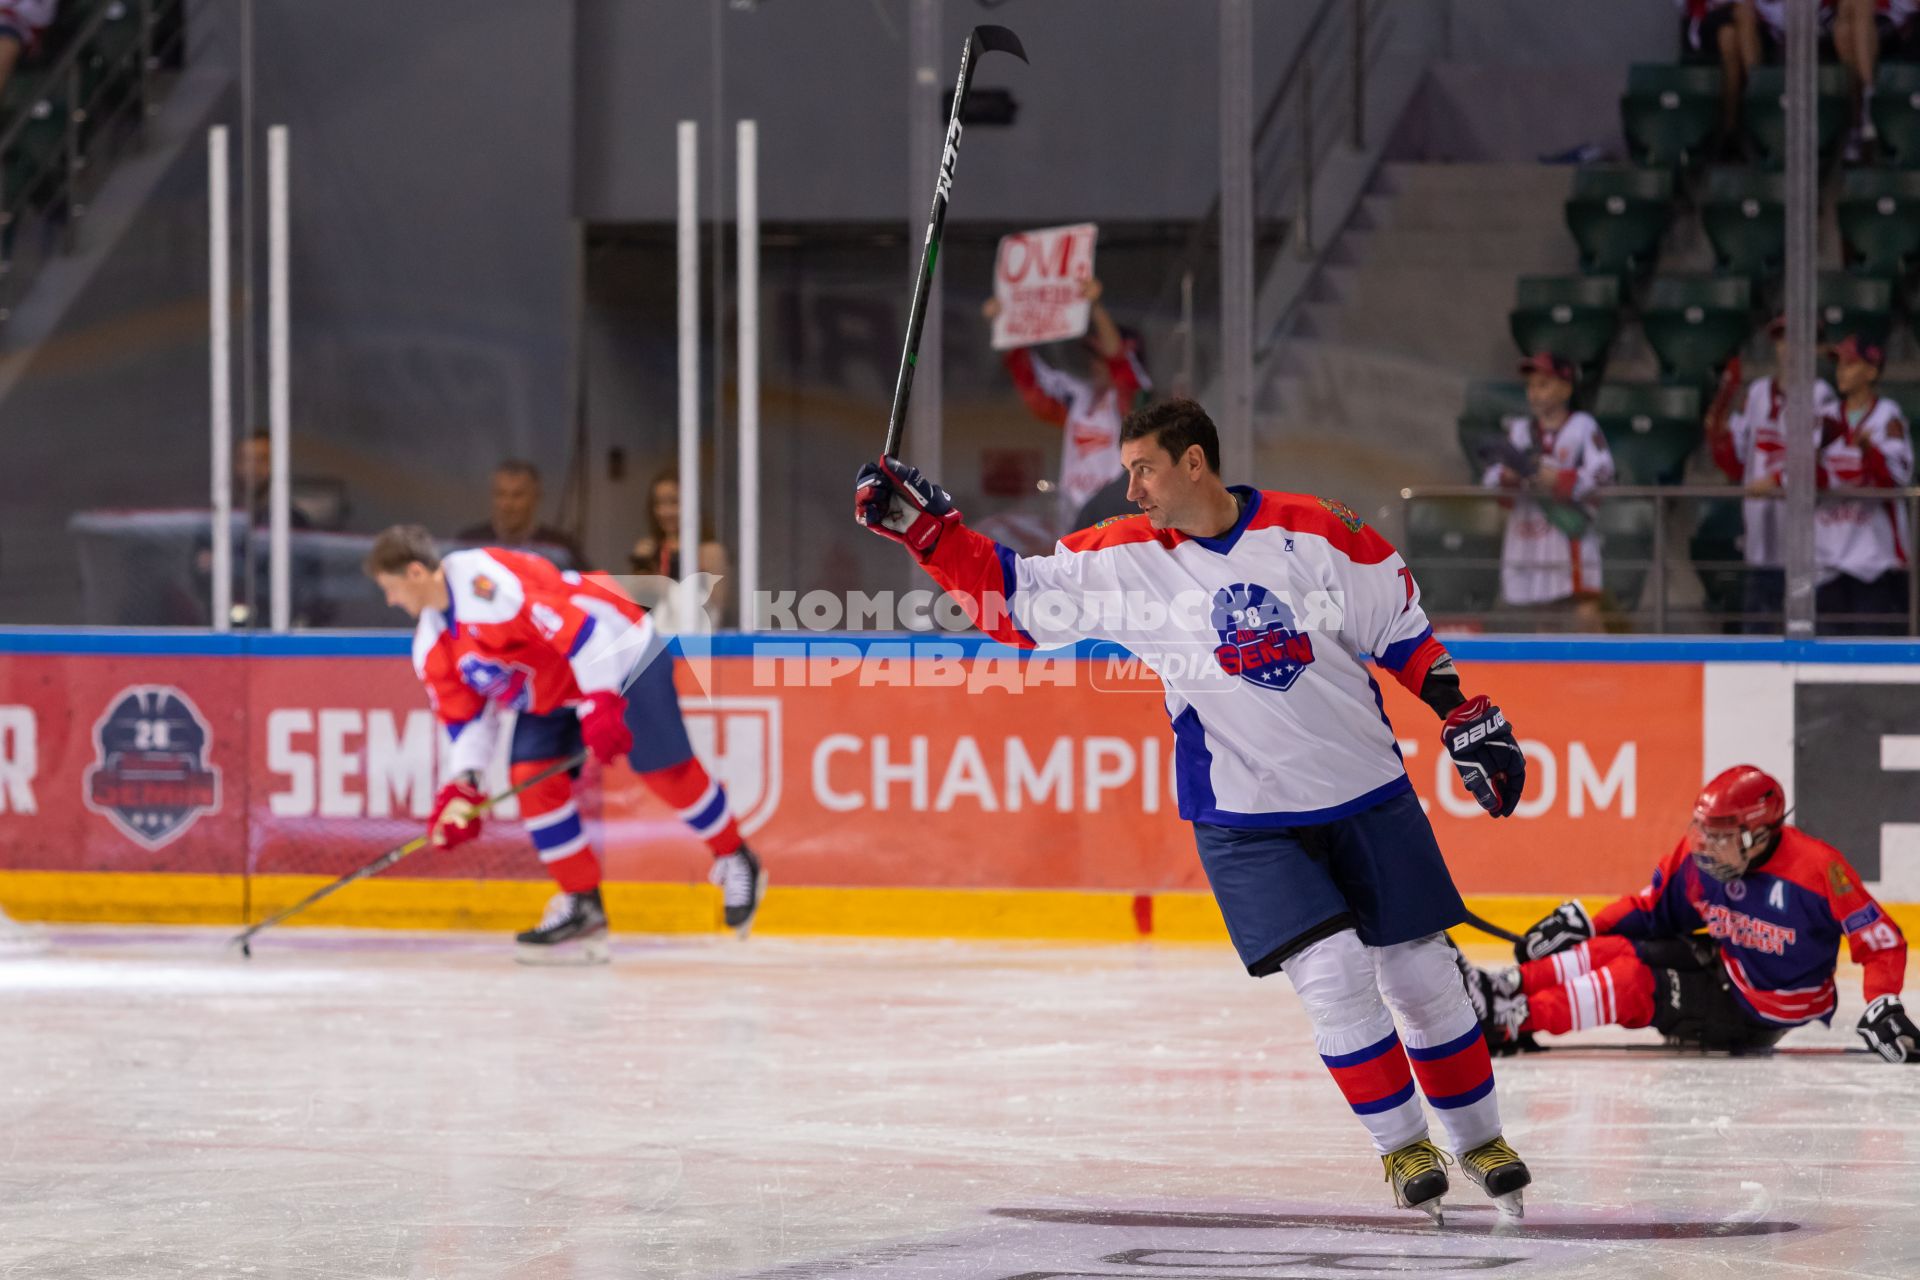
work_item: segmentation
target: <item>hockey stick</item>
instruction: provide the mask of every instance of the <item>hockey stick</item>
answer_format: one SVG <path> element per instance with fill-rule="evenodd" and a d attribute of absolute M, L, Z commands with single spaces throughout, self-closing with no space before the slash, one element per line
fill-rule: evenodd
<path fill-rule="evenodd" d="M 388 851 L 372 861 L 323 886 L 298 902 L 250 926 L 230 940 L 229 946 L 238 945 L 243 957 L 250 958 L 250 941 L 258 933 L 295 915 L 350 884 L 378 874 L 426 846 L 432 836 L 430 831 Z M 558 774 L 582 765 L 589 754 L 583 750 L 570 757 L 557 761 L 506 791 L 482 801 L 475 809 L 482 814 Z"/>
<path fill-rule="evenodd" d="M 1464 913 L 1464 923 L 1478 930 L 1505 941 L 1517 944 L 1522 941 L 1521 936 L 1491 923 L 1469 910 Z"/>
<path fill-rule="evenodd" d="M 1001 51 L 1027 61 L 1021 41 L 1010 29 L 995 25 L 980 25 L 971 31 L 964 45 L 956 89 L 950 111 L 919 272 L 913 295 L 906 339 L 890 413 L 884 456 L 897 456 L 901 443 L 932 279 L 938 256 L 962 130 L 961 117 L 977 58 L 984 51 Z"/>

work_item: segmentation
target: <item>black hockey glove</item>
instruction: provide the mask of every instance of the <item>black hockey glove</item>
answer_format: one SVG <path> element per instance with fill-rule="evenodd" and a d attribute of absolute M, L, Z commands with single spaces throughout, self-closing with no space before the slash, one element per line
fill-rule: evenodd
<path fill-rule="evenodd" d="M 1448 713 L 1443 726 L 1443 742 L 1467 790 L 1486 811 L 1497 818 L 1511 815 L 1522 797 L 1525 781 L 1525 758 L 1504 715 L 1483 693 L 1467 700 Z"/>
<path fill-rule="evenodd" d="M 1593 924 L 1579 901 L 1569 901 L 1559 906 L 1527 930 L 1514 947 L 1516 959 L 1520 964 L 1539 959 L 1570 948 L 1595 936 Z"/>
<path fill-rule="evenodd" d="M 906 546 L 923 563 L 932 552 L 948 526 L 959 523 L 962 517 L 948 493 L 913 467 L 885 455 L 876 462 L 866 463 L 856 476 L 855 520 L 874 532 Z"/>
<path fill-rule="evenodd" d="M 1870 1003 L 1857 1024 L 1857 1031 L 1869 1047 L 1891 1063 L 1920 1062 L 1920 1031 L 1906 1013 L 1898 996 L 1886 993 Z"/>

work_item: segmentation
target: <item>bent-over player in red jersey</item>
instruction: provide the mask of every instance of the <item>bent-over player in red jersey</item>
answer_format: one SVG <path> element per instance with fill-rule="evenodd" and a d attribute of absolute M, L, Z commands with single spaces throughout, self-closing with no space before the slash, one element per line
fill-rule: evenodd
<path fill-rule="evenodd" d="M 1738 765 L 1713 778 L 1700 793 L 1688 832 L 1655 869 L 1648 885 L 1589 917 L 1577 901 L 1565 903 L 1531 929 L 1515 947 L 1520 965 L 1492 974 L 1461 962 L 1470 994 L 1481 1014 L 1489 1045 L 1500 1052 L 1532 1033 L 1560 1034 L 1602 1025 L 1657 1028 L 1672 1041 L 1692 1047 L 1738 1051 L 1765 1050 L 1792 1028 L 1815 1020 L 1829 1024 L 1837 1006 L 1835 971 L 1841 937 L 1862 969 L 1866 1009 L 1856 1028 L 1869 1047 L 1891 1062 L 1920 1062 L 1920 1034 L 1901 1005 L 1907 941 L 1839 850 L 1785 823 L 1785 796 L 1779 782 L 1753 765 Z"/>
<path fill-rule="evenodd" d="M 483 774 L 496 749 L 501 712 L 516 711 L 510 750 L 515 785 L 585 748 L 603 763 L 622 757 L 704 842 L 716 858 L 712 878 L 722 889 L 725 923 L 745 937 L 767 885 L 761 863 L 741 838 L 724 789 L 696 759 L 683 724 L 666 644 L 642 609 L 606 577 L 563 573 L 539 556 L 490 547 L 439 554 L 427 529 L 396 525 L 379 535 L 364 564 L 391 604 L 417 618 L 412 661 L 451 744 L 431 819 L 432 842 L 450 848 L 479 835 Z M 521 817 L 543 866 L 560 887 L 539 924 L 517 935 L 518 957 L 528 963 L 603 962 L 608 958 L 606 915 L 600 892 L 601 866 L 583 828 L 572 794 L 572 771 L 557 774 L 520 794 Z"/>

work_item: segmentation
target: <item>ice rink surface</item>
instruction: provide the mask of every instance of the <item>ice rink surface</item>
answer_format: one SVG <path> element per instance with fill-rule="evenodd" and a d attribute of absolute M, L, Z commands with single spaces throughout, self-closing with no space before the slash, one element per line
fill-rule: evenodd
<path fill-rule="evenodd" d="M 1225 948 L 623 938 L 608 969 L 522 969 L 501 937 L 277 931 L 243 962 L 206 930 L 64 929 L 45 954 L 0 959 L 0 1277 L 413 1277 L 1028 1280 L 1097 1277 L 1268 1280 L 1423 1276 L 1630 1277 L 1920 1277 L 1920 1070 L 1853 1053 L 1859 971 L 1844 967 L 1837 1030 L 1797 1030 L 1771 1060 L 1710 1059 L 1618 1048 L 1570 1048 L 1497 1064 L 1508 1134 L 1536 1174 L 1523 1227 L 1496 1233 L 1494 1212 L 1458 1176 L 1445 1229 L 1391 1206 L 1378 1162 L 1313 1052 L 1304 1015 L 1282 979 L 1248 980 Z M 1581 1043 L 1650 1044 L 1649 1034 L 1613 1031 Z"/>

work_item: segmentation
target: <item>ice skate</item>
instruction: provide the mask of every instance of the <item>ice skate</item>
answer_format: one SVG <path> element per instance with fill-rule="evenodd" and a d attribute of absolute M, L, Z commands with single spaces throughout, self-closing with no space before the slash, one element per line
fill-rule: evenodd
<path fill-rule="evenodd" d="M 1428 1214 L 1436 1225 L 1444 1225 L 1442 1197 L 1450 1190 L 1445 1167 L 1451 1159 L 1429 1140 L 1422 1138 L 1381 1157 L 1387 1181 L 1391 1184 L 1396 1206 L 1416 1208 Z"/>
<path fill-rule="evenodd" d="M 756 855 L 743 843 L 735 852 L 716 859 L 709 879 L 722 889 L 725 925 L 743 939 L 748 936 L 768 884 L 768 876 Z"/>
<path fill-rule="evenodd" d="M 1459 1155 L 1460 1166 L 1469 1179 L 1493 1199 L 1503 1219 L 1521 1219 L 1524 1215 L 1522 1190 L 1531 1183 L 1530 1170 L 1501 1136 L 1497 1136 L 1491 1140 Z"/>
<path fill-rule="evenodd" d="M 516 959 L 519 963 L 538 965 L 584 965 L 607 963 L 610 958 L 607 920 L 599 890 L 595 889 L 582 893 L 558 893 L 550 900 L 539 925 L 516 935 Z"/>

